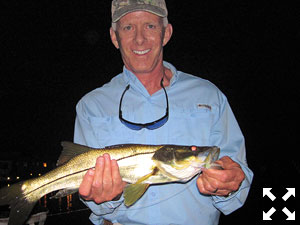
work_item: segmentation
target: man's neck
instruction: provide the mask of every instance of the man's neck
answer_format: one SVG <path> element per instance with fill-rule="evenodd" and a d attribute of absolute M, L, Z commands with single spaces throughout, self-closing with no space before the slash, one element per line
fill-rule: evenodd
<path fill-rule="evenodd" d="M 172 74 L 171 70 L 163 66 L 159 69 L 159 70 L 148 73 L 134 73 L 135 75 L 143 85 L 151 96 L 153 94 L 156 92 L 161 89 L 161 87 L 160 83 L 162 78 L 163 78 L 163 83 L 164 87 L 168 86 L 173 75 Z"/>

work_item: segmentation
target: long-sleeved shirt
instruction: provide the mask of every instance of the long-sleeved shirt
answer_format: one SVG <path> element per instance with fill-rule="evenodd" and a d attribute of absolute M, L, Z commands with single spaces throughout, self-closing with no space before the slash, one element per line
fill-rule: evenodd
<path fill-rule="evenodd" d="M 195 224 L 207 225 L 218 224 L 220 213 L 229 214 L 243 205 L 247 197 L 254 173 L 247 167 L 244 138 L 227 100 L 223 93 L 214 85 L 208 81 L 192 75 L 179 71 L 170 63 L 164 62 L 164 66 L 170 69 L 173 75 L 170 84 L 166 88 L 169 104 L 169 118 L 165 125 L 155 130 L 142 129 L 138 131 L 127 128 L 119 119 L 119 106 L 121 95 L 129 83 L 131 88 L 125 93 L 122 104 L 122 111 L 124 119 L 138 123 L 147 123 L 161 118 L 166 113 L 166 98 L 162 88 L 151 96 L 136 76 L 124 67 L 123 72 L 116 76 L 107 84 L 90 92 L 79 101 L 76 108 L 77 112 L 75 125 L 74 142 L 96 148 L 119 144 L 133 143 L 138 144 L 165 144 L 205 146 L 219 146 L 221 150 L 220 157 L 229 156 L 240 165 L 246 175 L 237 192 L 227 197 L 211 196 L 200 194 L 196 183 L 197 177 L 184 184 L 176 183 L 157 185 L 151 185 L 142 197 L 131 207 L 126 207 L 123 203 L 123 196 L 117 201 L 113 201 L 97 204 L 92 201 L 84 201 L 92 212 L 90 219 L 94 224 L 102 224 L 104 218 L 114 223 L 129 224 L 158 224 Z"/>

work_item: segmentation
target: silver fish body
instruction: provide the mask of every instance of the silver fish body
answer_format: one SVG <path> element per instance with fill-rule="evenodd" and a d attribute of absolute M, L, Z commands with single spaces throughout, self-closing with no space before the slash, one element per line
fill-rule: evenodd
<path fill-rule="evenodd" d="M 62 142 L 64 148 L 57 164 L 59 166 L 42 176 L 22 182 L 0 189 L 0 205 L 5 205 L 7 204 L 11 206 L 9 225 L 22 225 L 27 218 L 36 202 L 43 196 L 54 191 L 60 190 L 55 197 L 62 197 L 77 191 L 87 170 L 95 166 L 96 158 L 106 153 L 110 155 L 111 159 L 117 160 L 119 167 L 121 176 L 123 180 L 131 184 L 125 188 L 124 193 L 125 205 L 130 206 L 140 198 L 146 190 L 150 184 L 164 183 L 177 181 L 186 182 L 200 172 L 202 167 L 209 167 L 211 163 L 218 159 L 220 149 L 217 147 L 206 147 L 166 145 L 145 145 L 131 144 L 112 146 L 101 149 L 94 149 L 84 146 L 68 142 Z"/>

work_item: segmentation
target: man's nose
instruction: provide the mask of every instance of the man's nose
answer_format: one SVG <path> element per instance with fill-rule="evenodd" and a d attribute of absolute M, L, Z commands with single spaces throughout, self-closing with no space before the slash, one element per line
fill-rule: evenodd
<path fill-rule="evenodd" d="M 138 45 L 142 45 L 144 42 L 146 38 L 145 37 L 144 29 L 140 28 L 138 28 L 137 30 L 136 28 L 135 40 Z"/>

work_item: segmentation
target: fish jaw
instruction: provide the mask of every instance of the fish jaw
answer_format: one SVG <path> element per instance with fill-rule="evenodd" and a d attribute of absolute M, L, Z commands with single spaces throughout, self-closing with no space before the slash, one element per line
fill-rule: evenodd
<path fill-rule="evenodd" d="M 174 148 L 173 153 L 174 156 L 172 160 L 169 153 L 169 160 L 159 160 L 159 157 L 157 157 L 157 160 L 154 160 L 157 166 L 160 170 L 165 176 L 170 178 L 174 181 L 178 181 L 185 182 L 189 180 L 193 177 L 201 172 L 202 168 L 210 168 L 214 161 L 218 159 L 220 151 L 220 149 L 214 146 L 210 147 L 196 147 L 196 151 L 191 152 L 187 149 L 178 149 Z M 176 157 L 176 151 L 179 151 L 182 156 L 186 155 L 186 158 L 182 157 Z"/>
<path fill-rule="evenodd" d="M 199 154 L 198 157 L 199 159 L 204 160 L 205 165 L 203 166 L 206 168 L 210 168 L 215 161 L 218 160 L 220 152 L 220 148 L 219 148 L 215 146 L 213 146 L 212 148 L 211 146 L 211 151 L 208 152 L 208 151 L 203 154 Z"/>
<path fill-rule="evenodd" d="M 174 181 L 178 181 L 185 182 L 189 180 L 197 174 L 201 172 L 201 168 L 203 168 L 196 162 L 191 162 L 189 166 L 185 166 L 187 167 L 181 169 L 168 164 L 162 163 L 158 161 L 156 163 L 157 166 L 163 174 L 167 177 L 168 177 Z"/>

